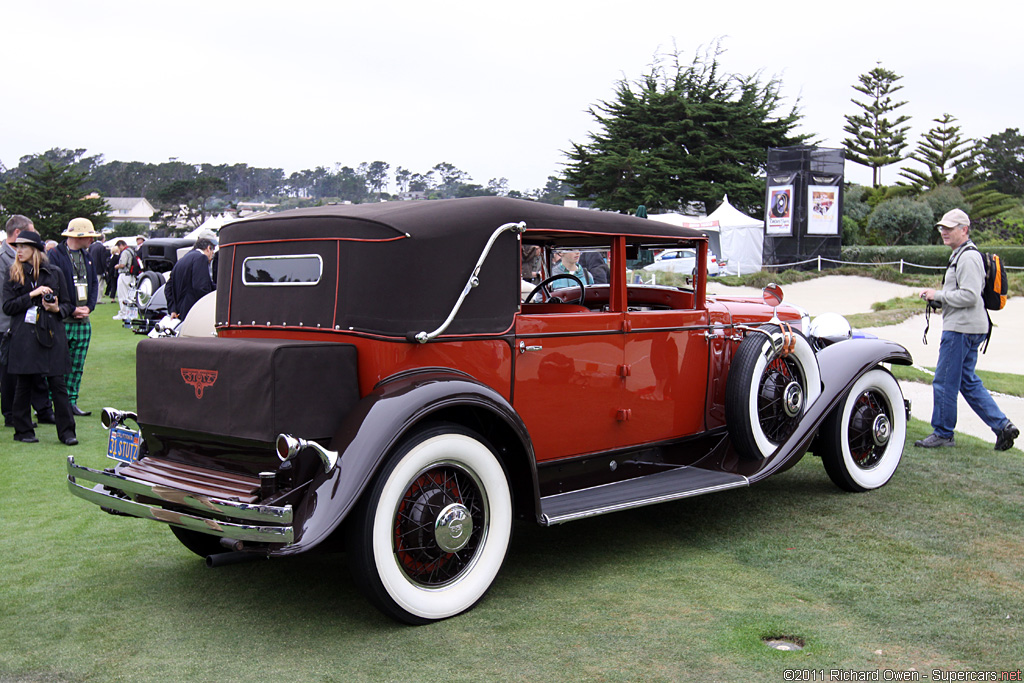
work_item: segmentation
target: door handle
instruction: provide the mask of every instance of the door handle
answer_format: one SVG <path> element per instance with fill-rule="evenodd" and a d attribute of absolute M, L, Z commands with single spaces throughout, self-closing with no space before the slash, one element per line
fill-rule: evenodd
<path fill-rule="evenodd" d="M 522 354 L 528 351 L 540 351 L 543 347 L 540 345 L 526 345 L 525 341 L 519 341 L 519 352 Z"/>

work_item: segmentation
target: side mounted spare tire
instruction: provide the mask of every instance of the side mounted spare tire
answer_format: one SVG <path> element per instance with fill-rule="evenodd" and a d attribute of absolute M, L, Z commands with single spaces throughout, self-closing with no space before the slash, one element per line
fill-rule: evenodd
<path fill-rule="evenodd" d="M 152 271 L 147 271 L 139 275 L 136 287 L 136 303 L 141 310 L 145 310 L 156 291 L 165 283 L 164 277 L 159 273 Z"/>
<path fill-rule="evenodd" d="M 867 372 L 858 379 L 844 398 L 825 420 L 819 433 L 818 452 L 828 475 L 837 486 L 850 492 L 863 492 L 881 487 L 890 480 L 900 463 L 905 443 L 907 422 L 906 411 L 901 390 L 897 381 L 888 371 L 878 367 Z"/>
<path fill-rule="evenodd" d="M 726 390 L 726 420 L 729 433 L 736 450 L 741 456 L 754 459 L 765 459 L 795 431 L 807 408 L 821 394 L 821 379 L 816 357 L 810 343 L 799 331 L 794 330 L 795 346 L 791 354 L 783 355 L 778 340 L 782 331 L 777 324 L 762 325 L 758 331 L 749 333 L 736 350 L 729 371 Z"/>

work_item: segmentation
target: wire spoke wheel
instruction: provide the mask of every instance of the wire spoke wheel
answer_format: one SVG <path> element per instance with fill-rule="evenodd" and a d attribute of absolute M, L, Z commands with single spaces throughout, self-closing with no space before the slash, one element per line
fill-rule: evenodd
<path fill-rule="evenodd" d="M 779 326 L 770 323 L 750 334 L 741 342 L 733 357 L 726 386 L 726 425 L 737 452 L 747 458 L 760 460 L 768 457 L 797 430 L 807 409 L 820 395 L 821 379 L 816 357 L 810 344 L 800 332 L 793 332 L 791 353 L 782 355 Z"/>
<path fill-rule="evenodd" d="M 851 415 L 848 431 L 848 439 L 854 464 L 861 469 L 869 469 L 877 466 L 884 453 L 888 437 L 891 432 L 891 420 L 892 408 L 886 404 L 884 397 L 878 391 L 865 391 L 856 400 Z"/>
<path fill-rule="evenodd" d="M 775 443 L 781 443 L 794 431 L 799 422 L 800 414 L 798 401 L 802 401 L 802 386 L 805 382 L 795 361 L 789 358 L 777 357 L 768 364 L 762 377 L 758 394 L 758 420 L 764 433 L 769 440 Z"/>
<path fill-rule="evenodd" d="M 414 431 L 397 447 L 362 500 L 351 525 L 348 541 L 354 577 L 371 601 L 385 613 L 405 623 L 422 624 L 453 616 L 471 608 L 482 598 L 498 574 L 509 545 L 513 517 L 511 491 L 503 464 L 482 436 L 454 423 L 440 423 Z"/>
<path fill-rule="evenodd" d="M 414 480 L 402 497 L 395 514 L 394 527 L 394 552 L 398 564 L 409 579 L 423 586 L 436 587 L 447 585 L 460 576 L 471 563 L 487 527 L 486 500 L 478 482 L 471 473 L 453 464 L 447 464 L 424 471 Z"/>
<path fill-rule="evenodd" d="M 858 378 L 848 393 L 823 423 L 819 435 L 819 454 L 829 476 L 836 485 L 847 491 L 860 492 L 878 488 L 890 480 L 899 464 L 905 442 L 907 417 L 900 387 L 891 374 L 882 368 L 876 367 Z"/>

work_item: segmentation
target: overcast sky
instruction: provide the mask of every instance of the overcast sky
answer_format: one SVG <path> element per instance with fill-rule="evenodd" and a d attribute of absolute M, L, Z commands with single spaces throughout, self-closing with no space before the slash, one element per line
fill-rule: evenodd
<path fill-rule="evenodd" d="M 852 84 L 878 62 L 901 75 L 913 143 L 945 112 L 957 117 L 966 137 L 982 138 L 1022 124 L 1024 59 L 1019 7 L 987 0 L 957 3 L 885 2 L 701 2 L 678 0 L 410 1 L 122 0 L 59 1 L 35 0 L 0 5 L 0 93 L 0 162 L 14 167 L 20 157 L 56 147 L 83 148 L 110 161 L 243 163 L 294 170 L 380 160 L 421 173 L 446 160 L 471 175 L 477 184 L 505 176 L 511 189 L 535 189 L 560 170 L 571 141 L 584 142 L 595 121 L 585 112 L 592 103 L 610 98 L 617 80 L 639 78 L 657 52 L 678 48 L 690 60 L 698 48 L 722 37 L 726 71 L 780 76 L 789 104 L 800 99 L 803 132 L 815 134 L 822 146 L 842 146 L 844 114 L 855 113 Z M 847 161 L 847 179 L 870 183 L 870 171 Z M 894 167 L 883 174 L 885 183 L 898 178 Z"/>

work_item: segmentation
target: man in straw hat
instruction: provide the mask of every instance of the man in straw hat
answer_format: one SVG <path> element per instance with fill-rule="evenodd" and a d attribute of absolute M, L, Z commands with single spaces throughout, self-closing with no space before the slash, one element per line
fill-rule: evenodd
<path fill-rule="evenodd" d="M 50 261 L 63 272 L 70 289 L 71 297 L 75 307 L 71 315 L 64 319 L 64 323 L 72 368 L 65 378 L 74 416 L 89 416 L 91 412 L 78 407 L 79 392 L 87 353 L 91 337 L 91 324 L 89 318 L 98 301 L 99 288 L 95 267 L 87 251 L 95 238 L 101 237 L 89 219 L 80 217 L 71 220 L 61 236 L 67 239 L 49 253 Z"/>
<path fill-rule="evenodd" d="M 969 237 L 970 219 L 962 209 L 952 209 L 936 224 L 944 244 L 953 249 L 941 290 L 927 289 L 921 292 L 921 298 L 941 306 L 943 328 L 933 386 L 932 434 L 915 442 L 916 447 L 932 448 L 955 446 L 954 431 L 957 420 L 957 395 L 962 394 L 969 405 L 996 435 L 995 450 L 1008 450 L 1019 435 L 1019 431 L 1001 410 L 975 373 L 978 351 L 989 330 L 988 318 L 982 297 L 986 274 L 983 258 Z"/>

